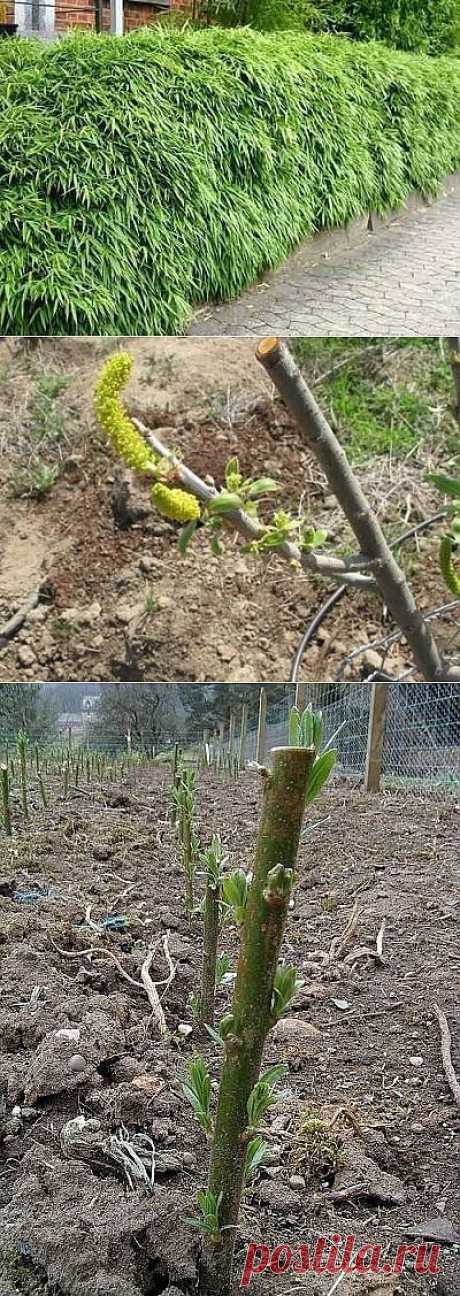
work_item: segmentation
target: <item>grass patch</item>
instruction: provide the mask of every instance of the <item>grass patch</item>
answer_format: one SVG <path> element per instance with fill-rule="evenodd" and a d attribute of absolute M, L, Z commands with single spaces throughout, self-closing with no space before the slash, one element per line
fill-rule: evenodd
<path fill-rule="evenodd" d="M 59 479 L 80 412 L 61 401 L 71 380 L 71 375 L 51 370 L 43 371 L 37 365 L 35 355 L 16 350 L 0 373 L 0 434 L 6 428 L 3 436 L 4 452 L 10 469 L 8 490 L 11 497 L 39 499 L 49 494 Z"/>
<path fill-rule="evenodd" d="M 452 412 L 453 394 L 452 377 L 445 346 L 438 338 L 406 339 L 330 339 L 296 338 L 290 343 L 298 361 L 328 414 L 331 422 L 354 462 L 359 463 L 378 454 L 392 454 L 399 458 L 420 446 L 435 453 L 437 460 L 445 454 L 458 456 L 458 428 Z"/>
<path fill-rule="evenodd" d="M 136 31 L 123 39 L 76 34 L 54 44 L 11 40 L 0 43 L 0 324 L 6 334 L 179 334 L 186 326 L 192 303 L 235 296 L 268 267 L 276 266 L 302 239 L 321 228 L 339 226 L 372 208 L 381 214 L 401 204 L 413 189 L 435 194 L 441 178 L 460 165 L 460 61 L 396 52 L 376 43 L 360 44 L 332 36 L 314 37 L 291 32 L 262 33 L 214 28 L 205 31 L 156 29 Z"/>

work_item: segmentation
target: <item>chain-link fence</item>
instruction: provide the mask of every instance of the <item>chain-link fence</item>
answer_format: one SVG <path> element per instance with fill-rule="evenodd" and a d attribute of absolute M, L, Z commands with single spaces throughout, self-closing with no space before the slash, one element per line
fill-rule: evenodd
<path fill-rule="evenodd" d="M 460 794 L 460 686 L 456 684 L 413 684 L 395 683 L 387 687 L 384 736 L 381 760 L 382 786 L 435 792 L 442 796 L 447 793 Z M 369 734 L 371 699 L 371 686 L 361 683 L 336 685 L 330 690 L 331 702 L 325 702 L 327 695 L 323 684 L 302 685 L 302 704 L 323 712 L 323 744 L 332 742 L 338 753 L 335 775 L 361 781 L 364 777 Z M 267 708 L 266 727 L 266 750 L 287 741 L 289 709 L 294 699 L 291 690 L 287 690 L 284 702 Z M 246 745 L 246 759 L 255 759 L 257 748 L 257 730 L 253 727 L 248 733 Z"/>
<path fill-rule="evenodd" d="M 307 684 L 300 686 L 299 704 L 323 711 L 323 746 L 332 742 L 338 754 L 333 778 L 347 778 L 357 783 L 364 779 L 370 731 L 372 689 L 385 688 L 386 701 L 383 736 L 379 760 L 382 788 L 406 789 L 440 797 L 451 795 L 460 796 L 460 684 L 409 684 L 396 682 L 390 685 L 372 685 L 363 683 Z M 203 728 L 196 718 L 184 711 L 176 733 L 172 724 L 166 724 L 154 735 L 149 733 L 126 735 L 95 728 L 97 713 L 60 716 L 61 730 L 59 737 L 43 735 L 37 739 L 40 749 L 49 748 L 62 759 L 67 748 L 104 752 L 111 758 L 130 751 L 149 757 L 170 754 L 176 741 L 190 760 L 212 759 L 222 753 L 246 764 L 258 757 L 268 761 L 271 748 L 287 743 L 289 714 L 296 697 L 294 685 L 286 685 L 281 700 L 267 705 L 262 748 L 258 739 L 257 707 L 260 691 L 256 685 L 248 724 L 243 706 L 236 698 L 230 719 L 216 728 Z M 15 734 L 2 733 L 0 724 L 0 761 L 14 752 Z M 230 708 L 232 704 L 232 688 L 229 684 Z M 35 743 L 35 735 L 30 735 L 30 747 Z"/>

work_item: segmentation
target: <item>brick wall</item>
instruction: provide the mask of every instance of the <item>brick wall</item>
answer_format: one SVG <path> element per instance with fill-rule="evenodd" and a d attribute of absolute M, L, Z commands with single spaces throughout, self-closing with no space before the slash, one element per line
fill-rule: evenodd
<path fill-rule="evenodd" d="M 0 22 L 14 23 L 14 4 L 13 0 L 4 0 L 0 0 Z"/>
<path fill-rule="evenodd" d="M 62 33 L 70 28 L 79 27 L 87 29 L 93 29 L 95 25 L 95 0 L 55 0 L 55 31 Z M 124 0 L 124 19 L 125 31 L 129 31 L 141 26 L 153 25 L 165 11 L 156 9 L 146 0 Z M 14 0 L 0 0 L 0 21 L 14 22 Z M 109 0 L 103 0 L 103 30 L 110 31 L 110 7 Z M 170 0 L 171 7 L 177 10 L 188 8 L 187 0 Z M 1 16 L 4 11 L 6 15 L 5 19 Z"/>

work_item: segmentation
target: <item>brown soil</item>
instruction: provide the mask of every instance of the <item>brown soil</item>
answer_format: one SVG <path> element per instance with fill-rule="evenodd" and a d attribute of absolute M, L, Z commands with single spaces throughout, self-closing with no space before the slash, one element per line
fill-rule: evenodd
<path fill-rule="evenodd" d="M 1 1055 L 0 1060 L 0 1296 L 154 1296 L 171 1286 L 174 1296 L 196 1292 L 199 1240 L 189 1224 L 196 1192 L 206 1184 L 207 1146 L 179 1086 L 184 1063 L 194 1050 L 202 1051 L 216 1079 L 220 1063 L 217 1048 L 195 1027 L 187 1039 L 177 1028 L 192 1021 L 189 994 L 198 990 L 201 948 L 201 917 L 186 922 L 183 903 L 183 880 L 168 816 L 166 775 L 151 767 L 130 775 L 124 784 L 73 793 L 65 803 L 49 786 L 50 810 L 39 810 L 32 790 L 33 827 L 23 826 L 18 805 L 14 806 L 15 837 L 3 843 L 0 888 Z M 453 1035 L 454 1060 L 458 1067 L 460 1036 L 458 982 L 459 808 L 395 795 L 372 797 L 343 784 L 326 795 L 311 814 L 300 854 L 300 883 L 282 955 L 303 972 L 304 985 L 290 1011 L 287 1036 L 269 1041 L 264 1062 L 288 1061 L 284 1095 L 268 1115 L 270 1158 L 245 1199 L 237 1245 L 238 1276 L 248 1241 L 298 1244 L 334 1233 L 388 1246 L 392 1258 L 407 1229 L 440 1215 L 460 1229 L 458 1161 L 460 1118 L 442 1070 L 435 1001 L 445 1010 Z M 228 785 L 209 772 L 200 777 L 198 823 L 203 845 L 219 830 L 233 866 L 250 867 L 259 809 L 259 788 L 254 773 Z M 106 1142 L 122 1125 L 128 1138 L 142 1131 L 156 1143 L 157 1177 L 151 1196 L 127 1187 L 122 1176 L 90 1142 Z M 143 991 L 128 983 L 104 951 L 112 950 L 135 981 L 148 945 L 159 941 L 151 973 L 159 982 L 167 975 L 159 938 L 167 931 L 176 973 L 163 1002 L 171 1038 L 161 1043 Z M 338 1288 L 344 1294 L 459 1292 L 459 1251 L 445 1246 L 438 1280 L 416 1278 L 408 1271 L 383 1289 L 355 1277 Z M 312 1109 L 325 1119 L 345 1104 L 354 1119 L 339 1117 L 339 1168 L 318 1156 L 308 1169 L 303 1141 L 296 1141 L 303 1110 Z M 373 946 L 384 916 L 383 966 L 368 959 L 311 969 L 343 929 L 356 899 L 360 910 L 354 947 Z M 292 1275 L 255 1279 L 251 1290 L 326 1296 L 334 1280 L 305 1275 L 297 1288 Z M 333 1203 L 329 1192 L 351 1178 L 347 1167 L 365 1166 L 368 1194 Z M 62 1146 L 61 1131 L 77 1115 L 97 1123 L 89 1142 Z M 83 924 L 88 905 L 93 923 L 120 912 L 130 920 L 126 931 L 98 934 Z M 222 944 L 235 967 L 236 945 L 233 929 L 225 927 Z M 218 992 L 218 1018 L 226 1010 L 228 990 Z M 307 1023 L 320 1033 L 298 1040 Z M 90 959 L 81 952 L 93 945 L 103 951 Z M 290 1184 L 294 1172 L 305 1182 Z"/>
<path fill-rule="evenodd" d="M 35 610 L 11 643 L 0 649 L 0 679 L 129 679 L 254 681 L 286 679 L 303 630 L 332 587 L 293 572 L 279 558 L 257 560 L 243 553 L 237 541 L 227 538 L 220 559 L 211 555 L 206 535 L 199 531 L 184 559 L 177 551 L 177 527 L 152 512 L 141 489 L 136 496 L 137 520 L 124 531 L 115 522 L 112 504 L 115 466 L 94 424 L 91 393 L 102 359 L 118 340 L 48 339 L 26 354 L 9 341 L 0 344 L 0 445 L 4 445 L 1 513 L 0 628 L 44 577 L 48 577 L 52 595 Z M 135 356 L 135 372 L 126 394 L 127 407 L 154 427 L 167 427 L 167 441 L 180 449 L 190 466 L 220 484 L 226 459 L 237 452 L 245 473 L 270 473 L 284 484 L 283 499 L 296 507 L 302 494 L 318 525 L 325 525 L 338 550 L 354 545 L 321 473 L 301 446 L 298 433 L 254 359 L 254 342 L 246 339 L 132 339 L 125 343 Z M 30 399 L 42 375 L 66 373 L 69 382 L 58 403 L 65 422 L 59 447 L 61 478 L 42 499 L 11 498 L 7 486 L 16 463 L 24 467 L 31 453 L 27 438 Z M 372 596 L 349 595 L 340 603 L 306 654 L 303 679 L 332 679 L 348 651 L 383 634 L 381 603 Z M 391 535 L 404 529 L 403 508 L 412 525 L 438 506 L 438 497 L 423 480 L 422 464 L 413 455 L 398 463 L 382 456 L 360 475 Z M 437 539 L 421 538 L 418 552 L 408 549 L 409 571 L 422 609 L 446 602 L 437 560 Z M 387 658 L 386 667 L 400 675 L 412 664 L 405 648 L 396 646 Z M 443 621 L 438 629 L 441 646 L 448 645 L 453 626 Z M 352 670 L 359 677 L 361 658 Z"/>

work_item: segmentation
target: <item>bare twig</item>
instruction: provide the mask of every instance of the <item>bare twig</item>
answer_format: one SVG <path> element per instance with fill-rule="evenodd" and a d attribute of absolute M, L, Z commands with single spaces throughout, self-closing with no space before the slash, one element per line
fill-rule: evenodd
<path fill-rule="evenodd" d="M 403 632 L 399 629 L 390 633 L 382 637 L 369 643 L 360 645 L 359 648 L 352 650 L 343 660 L 336 674 L 335 679 L 342 679 L 346 665 L 365 653 L 371 649 L 376 650 L 383 648 L 387 649 L 402 638 Z M 424 615 L 424 619 L 427 623 L 444 614 L 457 611 L 460 607 L 460 600 L 452 600 L 452 601 L 435 608 Z M 456 670 L 453 670 L 452 677 L 457 678 Z"/>
<path fill-rule="evenodd" d="M 141 968 L 140 974 L 142 983 L 147 994 L 154 1018 L 158 1026 L 161 1037 L 166 1038 L 168 1034 L 168 1030 L 164 1013 L 160 1000 L 156 984 L 152 981 L 149 971 L 155 952 L 155 947 L 150 948 Z"/>
<path fill-rule="evenodd" d="M 28 613 L 36 607 L 40 602 L 45 588 L 46 582 L 42 582 L 28 597 L 14 615 L 5 623 L 0 628 L 0 650 L 7 646 L 8 641 L 12 638 L 21 627 L 27 617 Z"/>
<path fill-rule="evenodd" d="M 314 638 L 318 630 L 328 615 L 348 591 L 348 587 L 344 583 L 333 592 L 319 609 L 305 630 L 293 660 L 290 677 L 290 683 L 297 683 L 304 654 L 308 646 Z M 443 509 L 406 531 L 390 544 L 390 549 L 395 550 L 404 543 L 429 529 L 437 522 L 446 517 L 446 510 Z M 357 651 L 365 652 L 371 645 L 366 645 Z M 346 658 L 343 667 L 350 659 Z"/>
<path fill-rule="evenodd" d="M 110 950 L 99 947 L 92 947 L 74 952 L 64 950 L 57 945 L 50 936 L 50 941 L 54 949 L 62 956 L 73 959 L 94 954 L 98 954 L 112 959 L 122 976 L 133 986 L 138 989 L 144 988 L 141 983 L 130 976 L 123 967 L 115 954 Z"/>
<path fill-rule="evenodd" d="M 341 935 L 332 940 L 326 961 L 331 962 L 340 959 L 346 948 L 350 943 L 356 931 L 359 917 L 359 908 L 356 900 L 349 918 Z"/>
<path fill-rule="evenodd" d="M 386 924 L 386 920 L 384 916 L 376 940 L 376 949 L 377 953 L 382 960 L 383 958 L 383 939 L 385 931 Z"/>
<path fill-rule="evenodd" d="M 460 1107 L 460 1084 L 457 1078 L 453 1065 L 451 1055 L 452 1040 L 446 1016 L 436 1003 L 434 1005 L 434 1011 L 439 1023 L 441 1035 L 441 1053 L 443 1065 L 447 1080 L 455 1101 Z"/>

